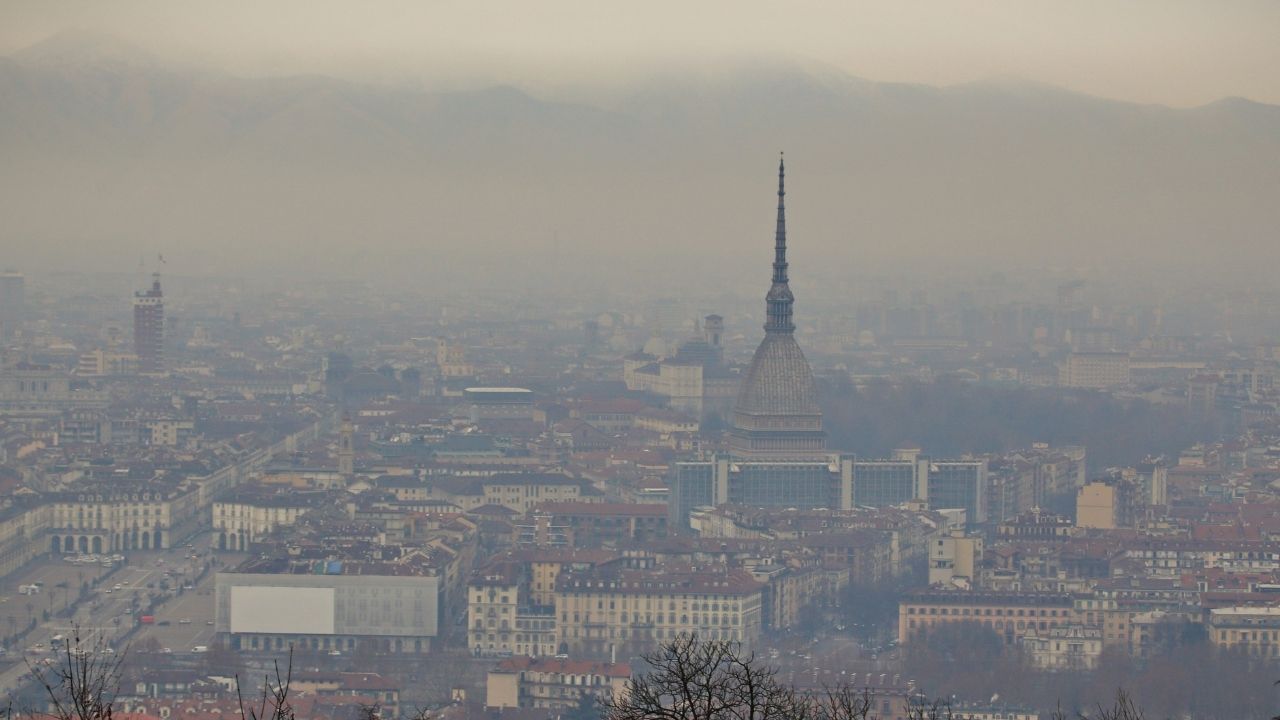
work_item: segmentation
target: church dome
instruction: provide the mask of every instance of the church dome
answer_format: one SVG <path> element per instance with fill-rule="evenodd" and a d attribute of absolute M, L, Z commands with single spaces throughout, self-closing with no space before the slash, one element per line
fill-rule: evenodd
<path fill-rule="evenodd" d="M 779 416 L 794 415 L 809 416 L 820 415 L 812 371 L 801 349 L 791 334 L 769 333 L 756 350 L 748 372 L 741 385 L 734 411 L 736 415 L 763 416 Z"/>

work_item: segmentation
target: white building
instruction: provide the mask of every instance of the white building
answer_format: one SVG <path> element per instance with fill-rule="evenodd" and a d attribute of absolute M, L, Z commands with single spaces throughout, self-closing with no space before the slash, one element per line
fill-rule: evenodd
<path fill-rule="evenodd" d="M 161 549 L 170 547 L 172 528 L 193 518 L 198 506 L 198 493 L 195 488 L 174 489 L 143 486 L 131 489 L 66 491 L 51 496 L 53 510 L 50 527 L 49 549 L 55 552 L 74 553 L 98 553 L 138 549 Z"/>
<path fill-rule="evenodd" d="M 298 491 L 276 492 L 260 487 L 248 488 L 238 488 L 214 501 L 212 505 L 212 524 L 217 537 L 217 547 L 222 550 L 243 551 L 251 544 L 258 542 L 278 528 L 291 526 L 321 498 L 325 493 Z"/>
<path fill-rule="evenodd" d="M 1060 367 L 1059 384 L 1066 387 L 1101 389 L 1126 385 L 1130 382 L 1130 355 L 1124 352 L 1073 352 L 1068 354 L 1065 363 Z"/>
<path fill-rule="evenodd" d="M 216 604 L 216 631 L 234 651 L 286 652 L 290 645 L 315 651 L 348 652 L 361 648 L 374 652 L 411 654 L 429 652 L 439 627 L 441 581 L 437 575 L 388 574 L 388 564 L 356 561 L 291 561 L 282 559 L 265 561 L 236 572 L 218 573 L 215 582 Z"/>

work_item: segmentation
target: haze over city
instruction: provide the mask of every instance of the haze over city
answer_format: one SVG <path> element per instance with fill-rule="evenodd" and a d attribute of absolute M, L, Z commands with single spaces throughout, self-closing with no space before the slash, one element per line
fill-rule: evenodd
<path fill-rule="evenodd" d="M 777 4 L 646 4 L 617 9 L 589 4 L 384 3 L 371 10 L 338 3 L 214 9 L 203 3 L 15 3 L 3 9 L 0 141 L 8 161 L 0 175 L 8 244 L 38 267 L 131 271 L 140 258 L 165 253 L 177 273 L 373 277 L 407 285 L 449 263 L 491 260 L 503 286 L 530 264 L 555 272 L 551 257 L 594 255 L 614 282 L 614 260 L 660 269 L 675 250 L 706 270 L 740 260 L 762 217 L 751 205 L 761 155 L 787 149 L 803 209 L 796 260 L 813 268 L 885 269 L 911 262 L 936 268 L 1040 267 L 1245 273 L 1251 278 L 1275 256 L 1280 158 L 1278 13 L 1272 3 L 997 3 L 944 8 L 929 3 Z"/>
<path fill-rule="evenodd" d="M 1280 4 L 1272 2 L 871 2 L 274 2 L 9 0 L 0 7 L 0 695 L 11 720 L 1137 720 L 1235 720 L 1280 714 L 1280 66 Z"/>

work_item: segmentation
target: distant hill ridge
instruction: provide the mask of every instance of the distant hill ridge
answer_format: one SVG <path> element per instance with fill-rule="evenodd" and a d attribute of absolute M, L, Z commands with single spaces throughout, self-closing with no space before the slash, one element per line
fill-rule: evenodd
<path fill-rule="evenodd" d="M 971 256 L 1134 261 L 1152 253 L 1201 262 L 1255 262 L 1280 260 L 1280 108 L 1233 97 L 1189 110 L 1105 100 L 1025 81 L 999 80 L 943 88 L 867 81 L 828 70 L 756 63 L 719 73 L 656 76 L 621 89 L 607 108 L 539 99 L 508 86 L 465 92 L 428 92 L 309 76 L 249 80 L 167 63 L 111 38 L 72 34 L 53 38 L 0 61 L 0 204 L 7 222 L 0 238 L 21 255 L 54 262 L 72 250 L 110 260 L 162 242 L 174 256 L 225 269 L 236 252 L 251 253 L 257 263 L 375 271 L 399 266 L 427 247 L 442 252 L 521 247 L 554 235 L 562 249 L 631 254 L 694 249 L 708 253 L 769 252 L 769 164 L 781 148 L 793 166 L 796 263 L 815 262 L 819 253 L 848 262 L 926 258 L 956 250 Z"/>

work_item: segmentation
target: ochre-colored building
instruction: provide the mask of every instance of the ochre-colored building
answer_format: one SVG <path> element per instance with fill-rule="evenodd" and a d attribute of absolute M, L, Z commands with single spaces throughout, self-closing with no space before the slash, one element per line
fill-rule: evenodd
<path fill-rule="evenodd" d="M 744 570 L 700 572 L 693 569 L 678 571 L 654 571 L 602 568 L 584 572 L 562 572 L 558 579 L 555 605 L 561 653 L 608 658 L 615 651 L 622 656 L 649 651 L 658 644 L 684 633 L 694 633 L 705 639 L 738 641 L 749 645 L 760 637 L 763 627 L 763 597 L 765 586 Z"/>
<path fill-rule="evenodd" d="M 1006 644 L 1013 645 L 1019 636 L 1032 630 L 1043 634 L 1054 628 L 1072 624 L 1074 615 L 1072 595 L 1064 593 L 926 590 L 905 595 L 899 605 L 899 640 L 905 644 L 936 626 L 949 623 L 974 622 L 991 629 L 1003 638 Z"/>
<path fill-rule="evenodd" d="M 531 708 L 568 709 L 577 707 L 582 697 L 589 696 L 601 701 L 623 691 L 631 673 L 629 664 L 552 658 L 513 657 L 505 660 L 488 672 L 486 706 L 490 708 Z"/>

